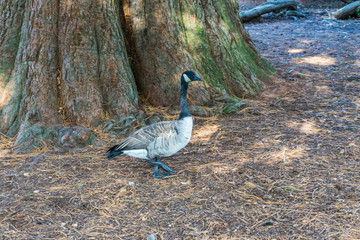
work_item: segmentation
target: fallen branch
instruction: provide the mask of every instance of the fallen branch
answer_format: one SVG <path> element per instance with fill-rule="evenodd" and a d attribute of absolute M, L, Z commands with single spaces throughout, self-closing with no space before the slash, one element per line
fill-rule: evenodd
<path fill-rule="evenodd" d="M 360 1 L 356 1 L 356 2 L 351 3 L 342 8 L 338 10 L 333 13 L 332 12 L 332 16 L 338 19 L 346 19 L 351 16 L 355 14 L 356 14 L 357 11 L 360 11 Z"/>
<path fill-rule="evenodd" d="M 347 3 L 345 4 L 349 4 L 356 1 L 357 0 L 342 0 L 340 1 Z"/>
<path fill-rule="evenodd" d="M 286 8 L 296 10 L 298 4 L 296 0 L 272 0 L 274 1 L 269 1 L 247 11 L 240 12 L 240 16 L 243 21 L 245 22 L 258 17 L 264 14 Z"/>

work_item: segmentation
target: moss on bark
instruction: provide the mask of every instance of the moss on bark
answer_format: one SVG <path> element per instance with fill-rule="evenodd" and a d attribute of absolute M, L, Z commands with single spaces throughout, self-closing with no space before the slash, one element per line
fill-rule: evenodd
<path fill-rule="evenodd" d="M 135 3 L 125 0 L 125 9 L 126 21 L 129 26 L 129 34 L 135 42 L 136 56 L 139 60 L 135 72 L 140 90 L 151 103 L 157 105 L 178 105 L 177 98 L 173 97 L 178 91 L 178 76 L 186 69 L 190 68 L 198 72 L 204 79 L 206 83 L 206 88 L 190 90 L 189 94 L 191 103 L 204 104 L 209 103 L 214 96 L 221 93 L 217 89 L 224 89 L 230 94 L 236 97 L 253 96 L 262 90 L 263 82 L 273 70 L 269 64 L 256 50 L 249 36 L 243 27 L 238 13 L 236 1 L 199 0 L 195 1 L 170 1 L 166 3 L 150 2 Z"/>

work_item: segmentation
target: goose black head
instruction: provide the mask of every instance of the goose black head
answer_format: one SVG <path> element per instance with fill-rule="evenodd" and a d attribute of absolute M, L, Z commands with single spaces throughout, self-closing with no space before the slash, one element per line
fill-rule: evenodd
<path fill-rule="evenodd" d="M 192 81 L 202 81 L 202 79 L 196 75 L 193 71 L 186 71 L 182 74 L 181 79 L 182 83 L 185 82 L 183 83 L 188 83 Z"/>

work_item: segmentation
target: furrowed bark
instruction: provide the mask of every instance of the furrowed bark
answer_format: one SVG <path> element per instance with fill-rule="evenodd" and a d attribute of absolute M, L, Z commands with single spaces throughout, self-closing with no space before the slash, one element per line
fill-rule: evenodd
<path fill-rule="evenodd" d="M 66 121 L 73 125 L 78 125 L 89 126 L 95 121 L 103 118 L 107 112 L 111 116 L 131 113 L 136 110 L 137 100 L 137 92 L 134 79 L 128 61 L 123 36 L 121 31 L 118 10 L 119 5 L 114 2 L 100 1 L 69 1 L 63 1 L 60 5 L 60 19 L 59 42 L 61 69 L 60 88 L 62 106 L 66 117 Z"/>
<path fill-rule="evenodd" d="M 200 0 L 194 1 L 146 1 L 136 2 L 128 0 L 123 0 L 126 23 L 129 28 L 130 36 L 134 39 L 137 61 L 137 65 L 134 70 L 139 88 L 151 104 L 168 106 L 178 104 L 179 77 L 181 72 L 190 68 L 196 71 L 205 79 L 206 88 L 191 88 L 189 95 L 190 101 L 202 104 L 209 103 L 211 98 L 223 90 L 237 97 L 250 96 L 255 94 L 261 90 L 263 81 L 271 71 L 271 68 L 255 49 L 251 40 L 242 25 L 237 10 L 237 1 L 231 1 Z"/>
<path fill-rule="evenodd" d="M 57 14 L 56 10 L 57 0 L 45 2 L 27 2 L 24 6 L 24 14 L 19 41 L 16 58 L 13 69 L 5 90 L 7 97 L 4 105 L 1 110 L 2 120 L 1 126 L 11 137 L 19 132 L 16 142 L 17 145 L 22 141 L 23 137 L 21 137 L 33 123 L 59 124 L 59 116 L 57 112 L 56 85 L 57 67 L 56 44 Z M 49 15 L 54 17 L 48 18 Z"/>
<path fill-rule="evenodd" d="M 181 73 L 195 65 L 193 60 L 189 55 L 184 47 L 185 38 L 182 27 L 179 23 L 180 19 L 180 4 L 175 1 L 166 1 L 162 3 L 159 1 L 143 1 L 137 2 L 124 0 L 123 3 L 125 18 L 129 41 L 133 43 L 133 55 L 137 64 L 133 67 L 139 89 L 150 103 L 154 105 L 162 105 L 167 106 L 178 103 L 178 95 L 180 87 L 179 80 Z M 203 86 L 198 85 L 193 87 L 189 94 L 191 98 L 196 98 L 201 102 L 205 102 L 210 100 L 209 95 Z"/>
<path fill-rule="evenodd" d="M 9 131 L 15 120 L 17 114 L 13 113 L 17 111 L 12 111 L 9 104 L 5 109 L 5 107 L 10 100 L 15 95 L 14 90 L 13 82 L 9 83 L 12 72 L 15 66 L 15 62 L 20 43 L 21 29 L 24 16 L 25 0 L 21 1 L 0 1 L 0 9 L 3 9 L 0 13 L 0 85 L 0 130 L 4 132 Z M 9 135 L 14 136 L 18 130 L 18 126 L 14 131 L 10 131 Z M 11 104 L 17 109 L 19 104 Z"/>
<path fill-rule="evenodd" d="M 22 149 L 42 147 L 46 140 L 59 141 L 68 146 L 67 141 L 75 141 L 87 143 L 93 143 L 93 136 L 85 129 L 67 128 L 63 131 L 62 125 L 78 125 L 89 127 L 94 122 L 111 117 L 118 119 L 137 112 L 138 106 L 138 98 L 135 82 L 128 60 L 123 36 L 121 30 L 119 16 L 119 4 L 114 2 L 82 1 L 78 2 L 53 0 L 46 1 L 36 0 L 32 1 L 2 1 L 0 6 L 6 11 L 1 14 L 1 33 L 0 52 L 2 57 L 0 64 L 0 92 L 1 96 L 0 115 L 0 130 L 10 136 L 16 136 L 15 145 Z M 71 134 L 80 134 L 72 137 Z"/>

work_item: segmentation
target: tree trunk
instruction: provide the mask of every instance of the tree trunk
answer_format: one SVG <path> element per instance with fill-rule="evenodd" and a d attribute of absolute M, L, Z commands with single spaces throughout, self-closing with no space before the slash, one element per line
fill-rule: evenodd
<path fill-rule="evenodd" d="M 106 113 L 111 116 L 126 115 L 137 110 L 137 91 L 133 75 L 127 59 L 127 55 L 119 19 L 119 5 L 94 0 L 90 1 L 60 1 L 56 0 L 46 1 L 3 1 L 6 12 L 23 14 L 17 18 L 22 20 L 14 28 L 11 21 L 4 16 L 0 20 L 6 24 L 2 34 L 6 38 L 1 47 L 1 51 L 10 55 L 2 61 L 3 76 L 1 80 L 2 89 L 1 129 L 12 137 L 17 133 L 16 145 L 26 143 L 27 146 L 40 144 L 41 140 L 56 135 L 58 131 L 47 127 L 60 124 L 90 126 L 94 122 L 105 117 Z M 37 144 L 28 139 L 38 139 Z M 14 29 L 11 35 L 5 31 Z"/>
<path fill-rule="evenodd" d="M 237 97 L 251 96 L 259 92 L 270 68 L 266 62 L 257 52 L 249 36 L 242 25 L 237 11 L 238 6 L 236 1 L 199 0 L 194 1 L 137 1 L 124 0 L 124 11 L 128 37 L 133 44 L 132 48 L 136 50 L 136 65 L 133 67 L 139 89 L 153 105 L 165 105 L 178 104 L 179 76 L 184 70 L 190 68 L 198 72 L 205 79 L 206 87 L 191 88 L 189 95 L 190 101 L 199 104 L 205 104 L 211 101 L 212 97 L 224 90 Z"/>
<path fill-rule="evenodd" d="M 90 127 L 110 118 L 122 121 L 127 116 L 137 116 L 139 111 L 138 100 L 138 91 L 146 97 L 151 104 L 168 106 L 178 104 L 179 78 L 182 71 L 192 69 L 205 79 L 205 85 L 190 89 L 190 101 L 194 104 L 210 104 L 215 96 L 225 92 L 236 97 L 250 96 L 262 91 L 262 81 L 267 79 L 272 70 L 268 63 L 259 55 L 243 26 L 238 15 L 236 1 L 199 0 L 195 1 L 114 1 L 80 0 L 75 2 L 68 0 L 0 0 L 0 131 L 10 136 L 16 136 L 16 145 L 23 149 L 41 147 L 44 141 L 51 140 L 62 144 L 66 141 L 78 141 L 85 143 L 92 143 L 93 136 L 86 131 L 63 126 L 77 126 Z M 84 134 L 80 136 L 70 137 L 75 134 Z"/>

